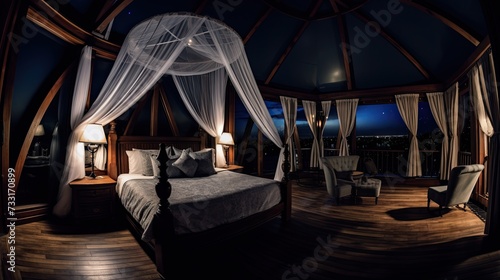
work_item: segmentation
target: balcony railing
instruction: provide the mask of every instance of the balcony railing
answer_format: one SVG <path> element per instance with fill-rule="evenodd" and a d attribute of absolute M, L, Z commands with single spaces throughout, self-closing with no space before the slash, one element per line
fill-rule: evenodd
<path fill-rule="evenodd" d="M 396 174 L 401 176 L 405 176 L 408 163 L 408 150 L 388 150 L 366 149 L 358 149 L 355 153 L 361 157 L 358 163 L 358 170 L 365 171 L 364 162 L 365 158 L 372 158 L 380 174 L 388 173 L 392 174 Z M 440 151 L 436 150 L 421 150 L 420 152 L 422 168 L 422 177 L 430 177 L 432 178 L 439 177 L 440 163 Z M 308 170 L 310 163 L 311 148 L 301 148 L 302 156 L 302 169 Z M 335 156 L 339 154 L 338 149 L 333 149 L 327 148 L 324 152 L 324 156 Z"/>

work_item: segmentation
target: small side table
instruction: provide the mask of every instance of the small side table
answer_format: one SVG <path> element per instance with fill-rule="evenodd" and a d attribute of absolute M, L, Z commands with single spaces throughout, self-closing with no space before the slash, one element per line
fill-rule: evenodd
<path fill-rule="evenodd" d="M 104 174 L 103 176 L 99 176 L 95 179 L 86 177 L 82 179 L 75 180 L 69 184 L 72 189 L 72 213 L 74 218 L 78 220 L 87 220 L 110 219 L 113 217 L 114 211 L 114 203 L 116 191 L 115 192 L 116 181 L 108 176 Z"/>
<path fill-rule="evenodd" d="M 244 169 L 244 167 L 243 166 L 235 165 L 228 165 L 228 167 L 225 167 L 223 168 L 229 171 L 233 171 L 235 172 L 242 173 Z"/>

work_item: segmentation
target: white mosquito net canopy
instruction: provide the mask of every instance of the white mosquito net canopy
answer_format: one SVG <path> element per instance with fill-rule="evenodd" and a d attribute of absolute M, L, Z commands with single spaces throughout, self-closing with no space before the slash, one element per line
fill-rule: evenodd
<path fill-rule="evenodd" d="M 248 62 L 242 41 L 238 34 L 222 22 L 209 18 L 187 13 L 158 15 L 142 22 L 133 28 L 127 36 L 103 87 L 89 111 L 83 115 L 83 110 L 72 110 L 72 131 L 68 144 L 65 164 L 60 184 L 58 201 L 53 210 L 54 214 L 61 216 L 67 215 L 71 208 L 71 193 L 69 182 L 85 176 L 83 148 L 78 141 L 86 125 L 92 123 L 107 124 L 120 116 L 136 103 L 163 75 L 171 75 L 186 107 L 198 124 L 213 137 L 222 135 L 224 124 L 224 110 L 226 86 L 229 77 L 241 100 L 256 125 L 269 140 L 283 149 L 282 141 L 261 95 Z M 82 95 L 89 91 L 78 88 L 76 84 L 72 108 L 80 106 Z M 275 175 L 275 180 L 282 180 L 283 173 L 280 167 L 283 158 L 281 153 Z M 225 163 L 222 147 L 217 146 L 217 165 Z M 80 67 L 78 75 L 89 75 L 90 71 L 82 71 Z M 85 64 L 84 58 L 83 54 L 79 65 Z"/>

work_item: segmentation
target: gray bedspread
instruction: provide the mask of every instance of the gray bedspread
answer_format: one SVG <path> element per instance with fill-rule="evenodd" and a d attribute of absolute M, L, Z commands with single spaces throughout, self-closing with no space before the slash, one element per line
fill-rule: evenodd
<path fill-rule="evenodd" d="M 280 202 L 280 196 L 279 181 L 228 171 L 224 171 L 207 177 L 185 178 L 174 178 L 168 179 L 172 186 L 172 193 L 169 201 L 174 220 L 176 233 L 179 234 L 203 231 L 223 224 L 233 222 L 237 220 L 268 209 Z M 140 224 L 144 228 L 143 240 L 148 241 L 152 239 L 152 220 L 158 206 L 159 199 L 154 189 L 158 179 L 144 179 L 130 179 L 123 183 L 119 192 L 120 199 L 124 207 Z"/>

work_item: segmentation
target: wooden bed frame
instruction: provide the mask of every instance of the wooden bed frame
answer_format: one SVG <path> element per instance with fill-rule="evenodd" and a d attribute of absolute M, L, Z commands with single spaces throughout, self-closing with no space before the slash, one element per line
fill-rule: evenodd
<path fill-rule="evenodd" d="M 154 240 L 148 243 L 143 242 L 141 238 L 143 230 L 139 223 L 125 210 L 127 220 L 133 233 L 151 258 L 155 261 L 157 269 L 162 278 L 167 278 L 175 273 L 174 269 L 179 253 L 190 247 L 195 248 L 223 241 L 246 232 L 263 224 L 280 215 L 283 222 L 287 222 L 291 217 L 291 184 L 288 178 L 288 172 L 286 172 L 280 184 L 282 198 L 279 204 L 267 210 L 229 224 L 223 225 L 206 231 L 179 235 L 174 234 L 173 217 L 169 207 L 169 199 L 171 188 L 166 171 L 166 163 L 168 159 L 165 149 L 160 149 L 160 145 L 170 145 L 182 149 L 191 148 L 195 151 L 206 147 L 207 137 L 203 133 L 198 137 L 162 137 L 140 136 L 118 136 L 114 125 L 112 123 L 108 138 L 108 173 L 110 177 L 116 179 L 119 174 L 128 172 L 128 159 L 125 151 L 133 148 L 144 149 L 159 149 L 160 175 L 159 182 L 155 188 L 160 201 L 158 210 L 154 217 L 156 226 L 153 230 Z M 282 167 L 284 171 L 290 170 L 290 163 L 286 159 Z M 285 146 L 285 158 L 288 159 L 289 151 Z"/>

